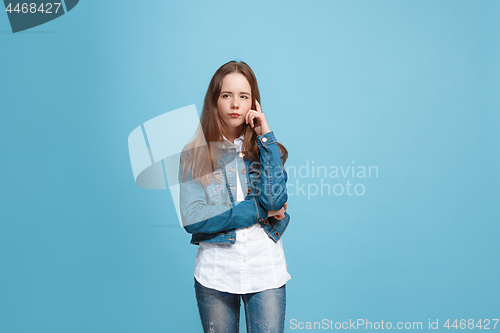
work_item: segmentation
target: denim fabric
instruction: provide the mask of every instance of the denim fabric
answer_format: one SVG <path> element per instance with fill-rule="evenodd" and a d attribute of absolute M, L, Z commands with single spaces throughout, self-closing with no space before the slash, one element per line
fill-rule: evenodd
<path fill-rule="evenodd" d="M 282 156 L 273 132 L 267 134 L 258 136 L 259 162 L 252 162 L 249 158 L 238 153 L 235 148 L 229 147 L 222 148 L 222 157 L 218 168 L 211 174 L 214 176 L 208 185 L 204 185 L 199 181 L 190 176 L 184 181 L 182 176 L 184 157 L 187 153 L 187 160 L 191 159 L 191 152 L 184 149 L 181 155 L 179 173 L 180 195 L 180 213 L 185 230 L 192 235 L 191 243 L 196 245 L 200 242 L 227 243 L 234 244 L 236 237 L 235 229 L 251 226 L 256 223 L 260 223 L 268 235 L 277 243 L 289 223 L 290 216 L 285 211 L 285 219 L 279 220 L 267 216 L 269 210 L 280 210 L 287 201 L 287 194 L 286 187 L 287 175 L 282 165 Z M 242 181 L 242 188 L 246 196 L 244 201 L 236 202 L 236 171 Z"/>
<path fill-rule="evenodd" d="M 227 333 L 239 333 L 240 297 L 244 302 L 247 333 L 282 333 L 284 328 L 286 301 L 286 284 L 279 288 L 265 290 L 257 293 L 241 294 L 233 294 L 219 291 L 204 287 L 195 278 L 195 294 L 204 332 Z"/>

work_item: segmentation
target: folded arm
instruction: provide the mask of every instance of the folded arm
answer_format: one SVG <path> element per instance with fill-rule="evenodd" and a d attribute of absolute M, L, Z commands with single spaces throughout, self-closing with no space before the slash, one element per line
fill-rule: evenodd
<path fill-rule="evenodd" d="M 287 175 L 283 167 L 281 159 L 282 155 L 273 132 L 269 132 L 264 135 L 258 136 L 258 144 L 260 155 L 260 180 L 257 185 L 258 187 L 258 200 L 263 207 L 268 210 L 280 210 L 287 201 L 287 191 L 286 187 Z"/>
<path fill-rule="evenodd" d="M 208 205 L 207 198 L 203 185 L 197 180 L 189 177 L 184 181 L 182 177 L 183 163 L 183 159 L 181 154 L 181 162 L 179 170 L 180 190 L 180 209 L 183 226 L 188 233 L 205 233 L 210 234 L 250 226 L 267 218 L 269 212 L 254 198 L 234 203 L 227 203 L 223 205 Z M 226 186 L 224 182 L 222 186 Z"/>

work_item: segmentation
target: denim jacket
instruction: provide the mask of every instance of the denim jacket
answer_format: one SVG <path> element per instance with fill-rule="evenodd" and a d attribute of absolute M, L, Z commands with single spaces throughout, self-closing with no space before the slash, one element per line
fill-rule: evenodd
<path fill-rule="evenodd" d="M 236 148 L 230 147 L 224 148 L 220 166 L 213 174 L 217 180 L 213 179 L 208 185 L 204 185 L 189 174 L 187 180 L 183 179 L 183 170 L 184 156 L 188 153 L 187 162 L 191 156 L 191 152 L 184 149 L 181 155 L 179 173 L 180 195 L 180 212 L 184 228 L 187 232 L 192 234 L 191 244 L 197 245 L 201 242 L 224 243 L 235 244 L 236 234 L 235 229 L 251 226 L 256 223 L 260 223 L 264 230 L 273 241 L 277 242 L 284 232 L 289 222 L 290 216 L 285 211 L 285 218 L 280 220 L 268 216 L 268 210 L 280 210 L 287 201 L 286 181 L 288 176 L 281 163 L 282 156 L 273 132 L 258 136 L 259 162 L 252 162 L 249 157 L 241 153 L 237 153 Z M 245 200 L 236 202 L 236 172 L 238 172 Z"/>

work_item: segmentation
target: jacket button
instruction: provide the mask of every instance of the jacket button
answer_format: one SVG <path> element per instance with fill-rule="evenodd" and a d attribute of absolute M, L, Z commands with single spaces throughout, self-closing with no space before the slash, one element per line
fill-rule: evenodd
<path fill-rule="evenodd" d="M 247 190 L 248 195 L 249 194 L 251 193 L 251 189 L 249 187 Z"/>
<path fill-rule="evenodd" d="M 243 175 L 246 171 L 246 168 L 243 168 L 242 171 Z"/>
<path fill-rule="evenodd" d="M 265 142 L 263 143 L 267 142 L 268 139 L 265 137 L 263 139 L 262 137 L 262 142 Z"/>
<path fill-rule="evenodd" d="M 267 225 L 269 222 L 267 219 L 264 221 L 264 225 Z"/>
<path fill-rule="evenodd" d="M 279 235 L 279 233 L 277 232 L 275 232 L 275 236 L 278 237 Z"/>

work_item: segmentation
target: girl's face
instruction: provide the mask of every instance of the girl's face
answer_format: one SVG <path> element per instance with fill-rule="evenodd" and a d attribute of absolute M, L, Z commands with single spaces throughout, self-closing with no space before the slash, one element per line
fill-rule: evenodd
<path fill-rule="evenodd" d="M 218 98 L 217 105 L 218 112 L 220 117 L 229 128 L 233 129 L 242 128 L 245 121 L 245 117 L 252 105 L 251 87 L 246 78 L 242 74 L 234 72 L 226 75 L 223 79 L 220 94 Z"/>

